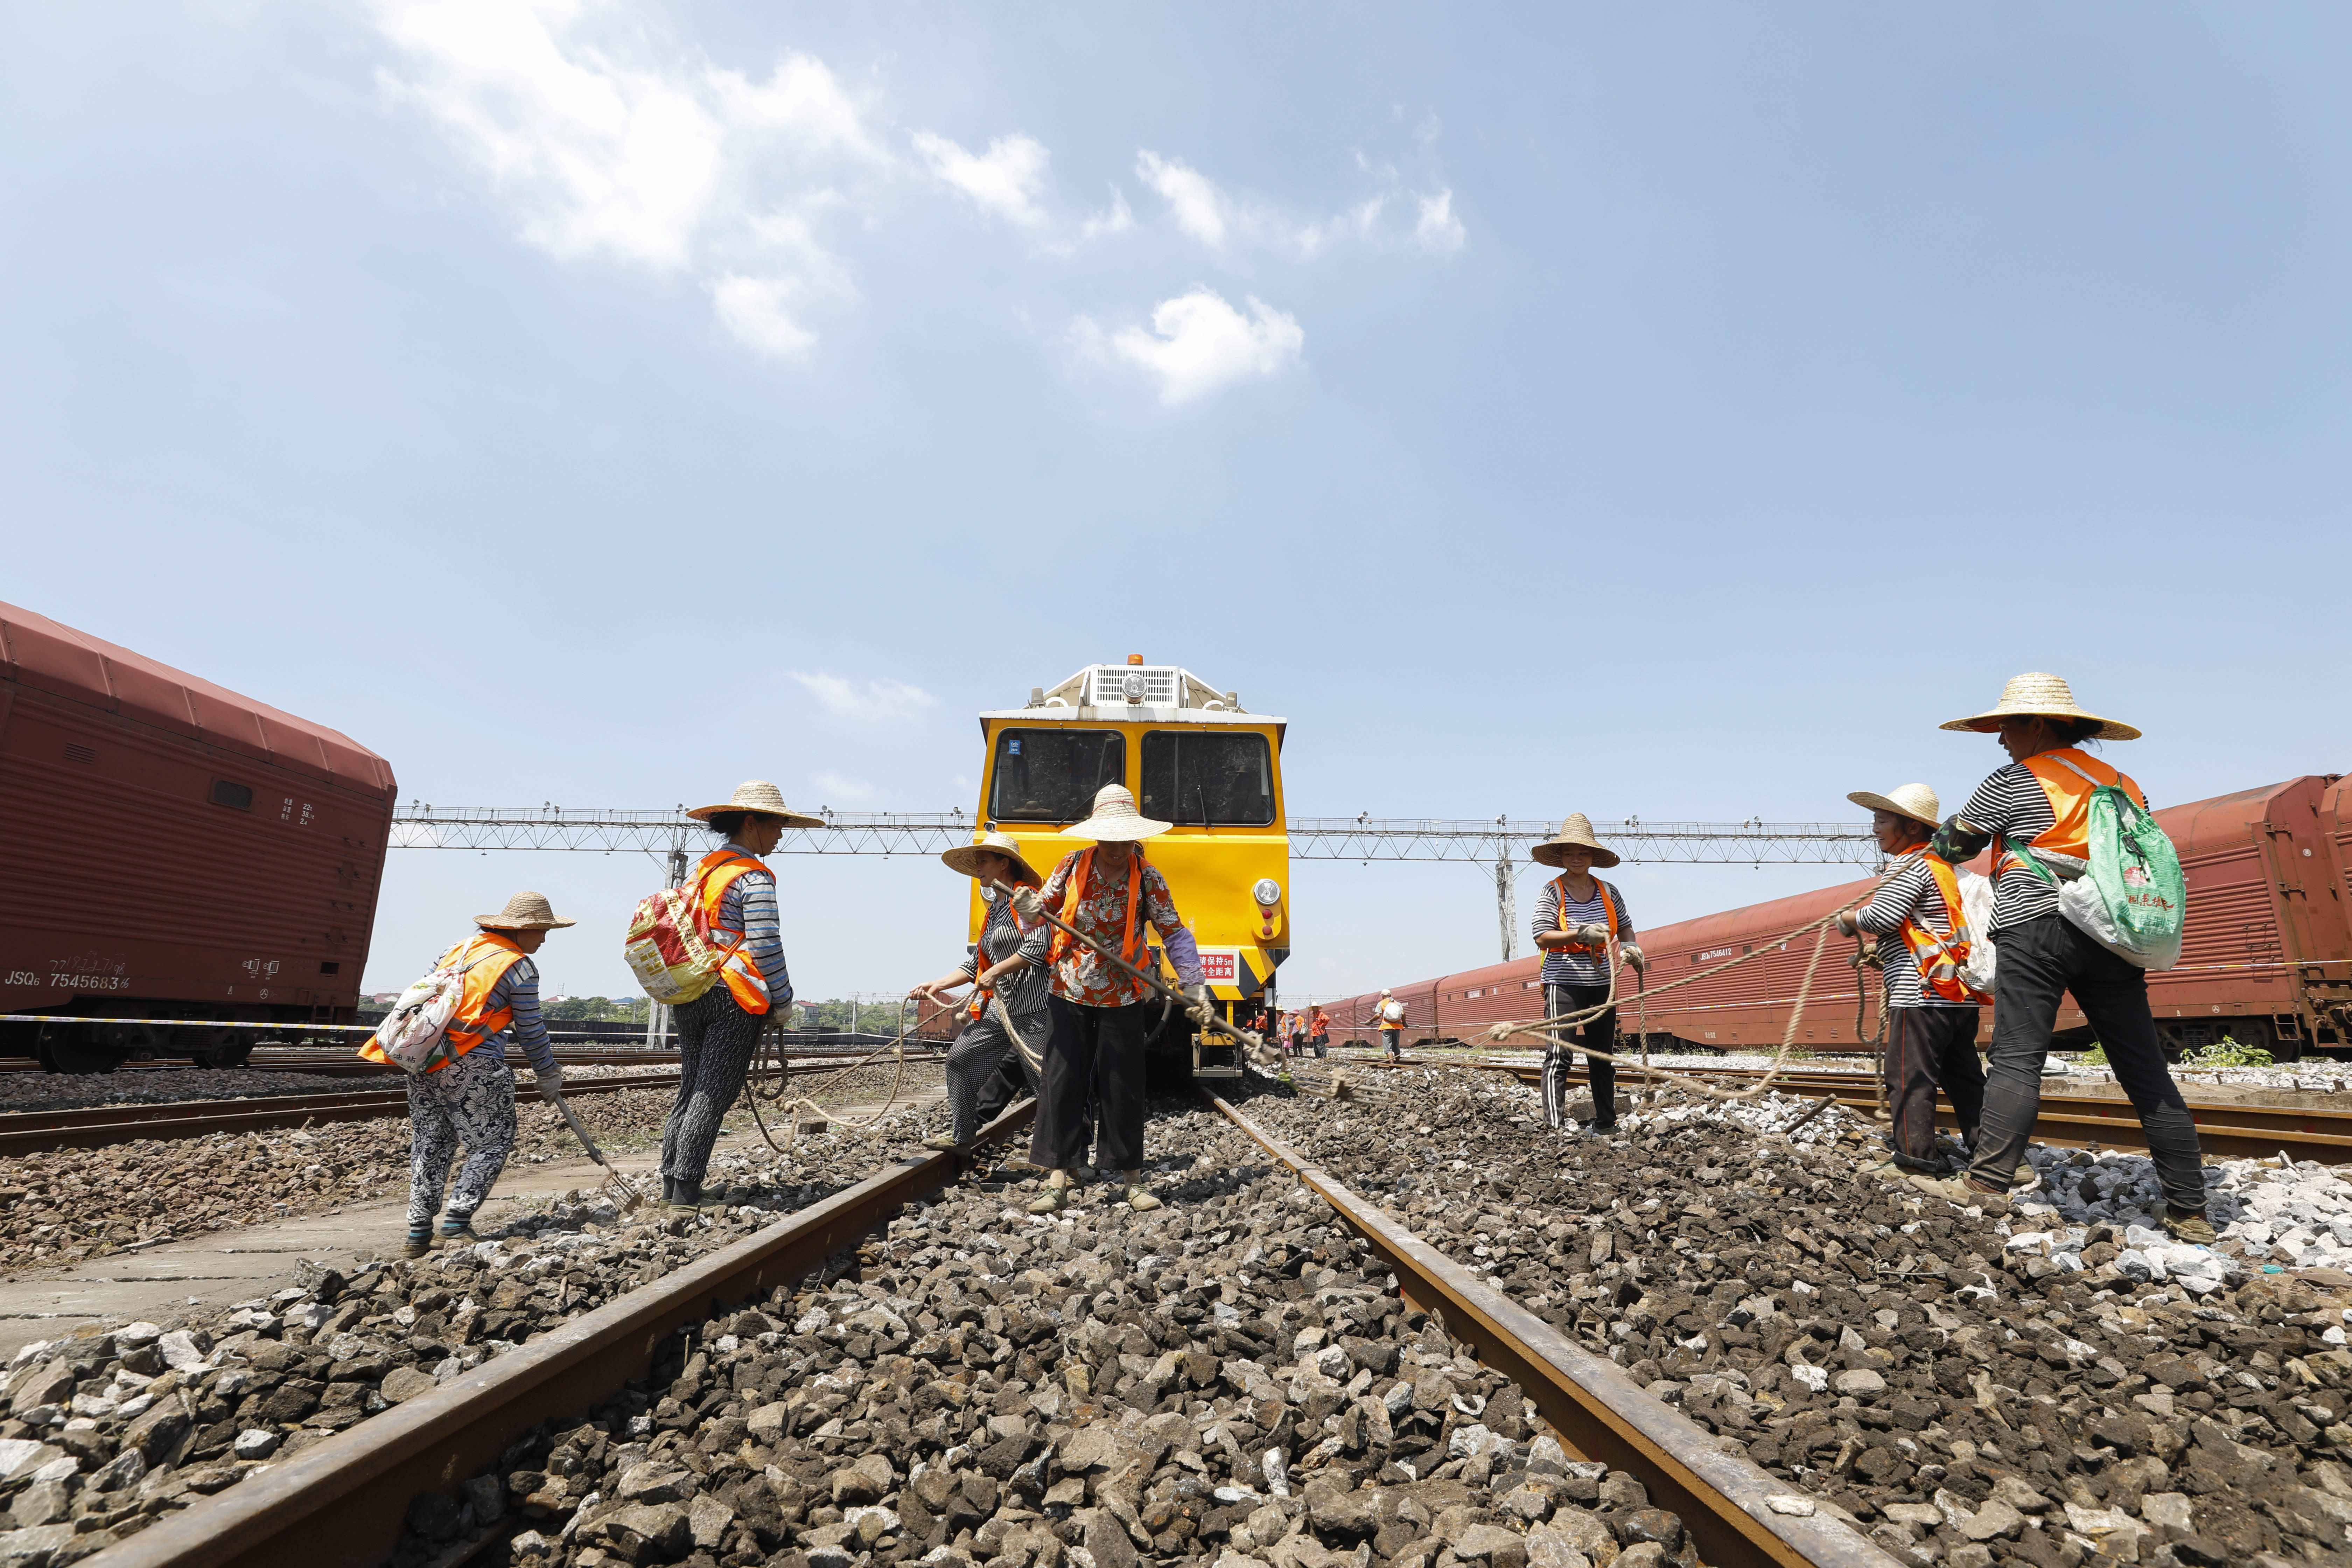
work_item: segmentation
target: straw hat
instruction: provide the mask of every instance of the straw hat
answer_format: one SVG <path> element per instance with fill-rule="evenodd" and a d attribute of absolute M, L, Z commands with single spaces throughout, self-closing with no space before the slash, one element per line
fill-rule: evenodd
<path fill-rule="evenodd" d="M 1593 851 L 1592 866 L 1602 868 L 1612 868 L 1620 864 L 1620 857 L 1596 841 L 1589 817 L 1578 812 L 1568 816 L 1555 838 L 1533 848 L 1530 855 L 1537 863 L 1556 867 L 1562 865 L 1559 851 L 1570 847 L 1581 847 Z"/>
<path fill-rule="evenodd" d="M 1999 704 L 1986 712 L 1944 723 L 1939 728 L 1948 731 L 1997 731 L 2001 718 L 2013 715 L 2042 715 L 2094 721 L 2101 726 L 2095 738 L 2121 741 L 2140 738 L 2141 731 L 2131 726 L 2088 712 L 2076 705 L 2068 682 L 2059 676 L 2043 672 L 2030 672 L 2014 677 L 2006 683 Z"/>
<path fill-rule="evenodd" d="M 555 917 L 546 895 L 536 891 L 522 891 L 512 895 L 499 913 L 477 915 L 474 919 L 477 925 L 487 930 L 543 930 L 568 927 L 575 924 L 575 921 Z"/>
<path fill-rule="evenodd" d="M 1139 816 L 1131 793 L 1121 784 L 1105 784 L 1096 795 L 1090 817 L 1062 831 L 1065 836 L 1092 839 L 1097 842 L 1133 842 L 1154 837 L 1168 830 L 1173 825 Z"/>
<path fill-rule="evenodd" d="M 1003 831 L 989 831 L 968 845 L 950 848 L 940 856 L 941 861 L 951 869 L 967 876 L 976 876 L 976 859 L 981 852 L 992 852 L 1005 856 L 1012 860 L 1016 869 L 1016 879 L 1035 885 L 1043 880 L 1023 855 L 1016 840 Z"/>
<path fill-rule="evenodd" d="M 1874 811 L 1886 811 L 1923 824 L 1932 828 L 1939 826 L 1941 821 L 1939 797 L 1934 789 L 1922 782 L 1905 784 L 1885 795 L 1865 791 L 1850 792 L 1847 798 L 1853 803 Z"/>
<path fill-rule="evenodd" d="M 753 812 L 783 820 L 787 826 L 802 828 L 818 827 L 824 825 L 822 818 L 793 811 L 785 805 L 777 785 L 767 781 L 751 780 L 739 785 L 730 800 L 725 803 L 688 810 L 687 816 L 705 822 L 717 814 L 738 811 Z"/>

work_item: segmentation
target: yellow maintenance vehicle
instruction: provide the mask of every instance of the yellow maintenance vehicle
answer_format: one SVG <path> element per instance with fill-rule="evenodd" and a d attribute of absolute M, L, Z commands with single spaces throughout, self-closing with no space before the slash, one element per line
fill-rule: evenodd
<path fill-rule="evenodd" d="M 1163 875 L 1196 942 L 1219 1010 L 1228 1021 L 1249 1028 L 1275 1008 L 1275 973 L 1292 947 L 1287 909 L 1288 843 L 1279 763 L 1286 721 L 1246 712 L 1234 691 L 1219 691 L 1180 667 L 1150 665 L 1131 655 L 1124 664 L 1089 665 L 1053 688 L 1033 688 L 1025 707 L 980 713 L 985 748 L 978 815 L 980 827 L 1009 833 L 1043 876 L 1082 844 L 1062 831 L 1090 815 L 1094 795 L 1105 784 L 1122 783 L 1134 794 L 1142 815 L 1175 825 L 1140 847 Z M 1229 1038 L 1196 1029 L 1177 1008 L 1160 1006 L 1150 1044 L 1154 1068 L 1162 1074 L 1188 1064 L 1195 1078 L 1236 1078 L 1242 1072 L 1238 1049 Z M 977 942 L 987 911 L 975 883 L 970 910 L 970 939 Z M 1176 976 L 1156 944 L 1150 960 L 1171 984 Z"/>

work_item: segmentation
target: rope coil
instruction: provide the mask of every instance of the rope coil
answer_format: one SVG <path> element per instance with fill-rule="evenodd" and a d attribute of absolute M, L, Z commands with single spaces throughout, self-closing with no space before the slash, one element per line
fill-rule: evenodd
<path fill-rule="evenodd" d="M 869 1055 L 828 1074 L 814 1086 L 797 1096 L 790 1094 L 789 1063 L 783 1048 L 784 1024 L 773 1016 L 763 1026 L 753 1055 L 752 1070 L 746 1076 L 743 1095 L 763 1140 L 778 1153 L 790 1159 L 796 1149 L 800 1118 L 795 1114 L 786 1124 L 787 1142 L 780 1146 L 768 1129 L 759 1103 L 763 1100 L 788 1111 L 809 1110 L 831 1123 L 836 1120 L 811 1097 L 849 1073 L 868 1065 L 886 1055 L 896 1055 L 896 1068 L 888 1097 L 873 1115 L 857 1123 L 838 1123 L 853 1131 L 866 1131 L 878 1124 L 896 1106 L 903 1086 L 907 1062 L 906 1043 L 926 1022 L 917 1004 L 915 1023 Z M 759 1086 L 762 1073 L 774 1074 L 775 1089 L 763 1093 Z"/>

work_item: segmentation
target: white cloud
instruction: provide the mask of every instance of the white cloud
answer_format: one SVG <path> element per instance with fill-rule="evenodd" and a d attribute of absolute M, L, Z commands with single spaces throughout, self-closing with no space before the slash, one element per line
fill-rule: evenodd
<path fill-rule="evenodd" d="M 1441 254 L 1450 254 L 1462 248 L 1466 236 L 1465 226 L 1450 213 L 1452 193 L 1449 187 L 1432 196 L 1421 196 L 1414 237 L 1427 249 Z"/>
<path fill-rule="evenodd" d="M 878 794 L 875 787 L 859 780 L 828 771 L 813 774 L 812 782 L 822 795 L 826 797 L 823 804 L 830 805 L 833 800 L 865 801 L 873 799 Z"/>
<path fill-rule="evenodd" d="M 1245 317 L 1211 289 L 1200 288 L 1160 303 L 1152 312 L 1150 331 L 1130 327 L 1107 336 L 1092 321 L 1082 317 L 1073 325 L 1073 337 L 1083 352 L 1135 365 L 1159 379 L 1160 402 L 1171 405 L 1190 401 L 1246 376 L 1273 374 L 1300 359 L 1305 333 L 1295 318 L 1251 297 L 1247 301 L 1253 315 Z"/>
<path fill-rule="evenodd" d="M 1214 183 L 1179 159 L 1165 159 L 1146 149 L 1139 153 L 1137 176 L 1168 201 L 1181 229 L 1213 250 L 1222 250 L 1226 244 L 1230 228 L 1231 202 Z"/>
<path fill-rule="evenodd" d="M 1111 190 L 1113 200 L 1111 206 L 1103 213 L 1089 217 L 1081 224 L 1080 236 L 1082 240 L 1092 240 L 1105 236 L 1127 233 L 1135 227 L 1135 219 L 1123 194 L 1116 185 Z"/>
<path fill-rule="evenodd" d="M 913 146 L 938 178 L 970 199 L 981 211 L 1030 228 L 1045 225 L 1048 216 L 1038 202 L 1049 153 L 1045 146 L 1030 137 L 1016 133 L 994 139 L 984 154 L 973 154 L 953 141 L 926 131 L 912 134 Z"/>
<path fill-rule="evenodd" d="M 856 680 L 827 674 L 793 671 L 788 676 L 812 693 L 830 714 L 871 722 L 895 722 L 912 719 L 937 703 L 937 699 L 914 685 L 887 678 Z"/>
<path fill-rule="evenodd" d="M 778 63 L 767 84 L 756 87 L 739 72 L 713 69 L 707 76 L 730 123 L 749 130 L 783 132 L 804 150 L 845 149 L 875 158 L 881 155 L 870 142 L 861 123 L 858 111 L 823 62 L 808 55 L 790 54 Z"/>
<path fill-rule="evenodd" d="M 720 322 L 741 340 L 763 353 L 778 358 L 795 358 L 805 354 L 817 340 L 815 334 L 791 318 L 783 309 L 784 300 L 798 286 L 794 279 L 747 277 L 730 273 L 711 286 L 715 310 Z"/>
<path fill-rule="evenodd" d="M 835 196 L 831 180 L 809 177 L 817 166 L 873 169 L 887 163 L 865 131 L 858 110 L 821 59 L 788 52 L 763 83 L 689 59 L 648 63 L 637 33 L 615 26 L 611 49 L 585 37 L 590 21 L 608 21 L 607 8 L 574 0 L 373 0 L 377 26 L 408 58 L 404 70 L 378 72 L 388 100 L 419 108 L 450 132 L 491 178 L 523 239 L 563 258 L 599 254 L 701 277 L 720 321 L 761 353 L 801 356 L 816 339 L 813 328 L 782 313 L 782 300 L 805 286 L 833 297 L 854 298 L 843 264 L 817 243 L 804 213 Z M 782 206 L 784 218 L 760 216 Z"/>

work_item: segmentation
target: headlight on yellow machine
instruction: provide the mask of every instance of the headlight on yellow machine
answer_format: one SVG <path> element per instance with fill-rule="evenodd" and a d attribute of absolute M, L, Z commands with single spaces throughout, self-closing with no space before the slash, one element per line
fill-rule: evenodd
<path fill-rule="evenodd" d="M 1270 909 L 1281 901 L 1282 892 L 1280 885 L 1271 879 L 1260 879 L 1251 890 L 1255 901 L 1261 906 Z"/>

